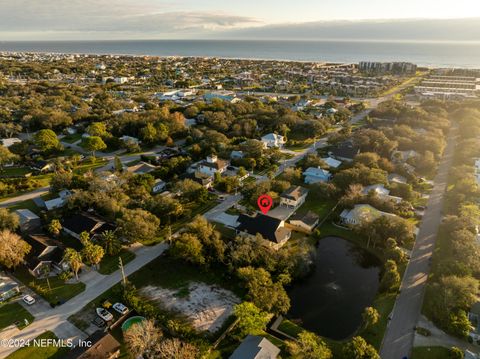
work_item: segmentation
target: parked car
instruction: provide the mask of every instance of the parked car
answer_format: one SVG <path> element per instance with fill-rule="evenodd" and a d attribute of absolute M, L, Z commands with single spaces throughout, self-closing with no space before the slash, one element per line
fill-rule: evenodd
<path fill-rule="evenodd" d="M 22 300 L 28 305 L 33 305 L 35 303 L 35 299 L 31 296 L 30 295 L 26 295 L 24 296 L 23 296 Z"/>
<path fill-rule="evenodd" d="M 103 308 L 96 308 L 96 312 L 98 316 L 107 322 L 113 319 L 113 315 L 110 312 Z"/>
<path fill-rule="evenodd" d="M 97 316 L 98 317 L 95 317 L 92 321 L 93 324 L 100 328 L 104 328 L 106 326 L 106 322 L 104 320 Z"/>
<path fill-rule="evenodd" d="M 128 313 L 128 309 L 124 304 L 116 302 L 112 307 L 114 310 L 123 315 L 127 313 Z"/>

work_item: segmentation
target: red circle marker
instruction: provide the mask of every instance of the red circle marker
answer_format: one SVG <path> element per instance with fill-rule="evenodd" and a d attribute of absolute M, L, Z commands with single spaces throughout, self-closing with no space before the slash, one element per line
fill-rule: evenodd
<path fill-rule="evenodd" d="M 272 206 L 273 202 L 272 198 L 268 195 L 264 194 L 264 195 L 259 196 L 257 202 L 258 205 L 263 214 L 267 214 L 270 209 Z"/>

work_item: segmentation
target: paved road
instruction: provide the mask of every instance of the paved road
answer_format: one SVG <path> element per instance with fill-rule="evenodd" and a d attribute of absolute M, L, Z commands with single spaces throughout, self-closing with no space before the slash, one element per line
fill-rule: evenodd
<path fill-rule="evenodd" d="M 5 200 L 0 203 L 0 208 L 3 207 L 9 207 L 21 202 L 39 197 L 49 191 L 50 186 L 46 186 L 37 189 L 33 191 L 19 195 L 18 196 L 9 198 Z"/>
<path fill-rule="evenodd" d="M 436 237 L 442 216 L 443 199 L 446 189 L 448 173 L 452 164 L 455 144 L 456 129 L 452 129 L 448 137 L 446 150 L 439 166 L 439 170 L 434 180 L 434 184 L 412 253 L 411 258 L 402 281 L 400 294 L 397 298 L 392 315 L 382 345 L 380 353 L 382 359 L 400 359 L 410 356 L 412 350 L 414 338 L 414 328 L 417 324 L 420 316 L 424 293 L 430 269 L 430 259 L 433 253 Z"/>
<path fill-rule="evenodd" d="M 86 290 L 60 306 L 53 308 L 42 306 L 43 310 L 34 309 L 36 304 L 31 307 L 27 307 L 35 317 L 35 321 L 23 330 L 19 331 L 13 328 L 0 332 L 0 339 L 6 339 L 31 340 L 46 331 L 53 331 L 58 338 L 63 339 L 73 339 L 76 344 L 79 339 L 85 339 L 87 335 L 66 320 L 69 316 L 76 313 L 88 303 L 113 286 L 121 280 L 121 272 L 118 270 L 110 275 L 102 275 L 97 272 L 90 272 L 80 279 L 86 283 Z M 136 258 L 125 265 L 124 269 L 127 276 L 133 273 L 162 254 L 169 247 L 164 242 L 155 246 L 150 247 L 138 246 L 135 251 Z M 18 348 L 12 347 L 0 346 L 0 358 L 4 358 L 9 354 Z"/>

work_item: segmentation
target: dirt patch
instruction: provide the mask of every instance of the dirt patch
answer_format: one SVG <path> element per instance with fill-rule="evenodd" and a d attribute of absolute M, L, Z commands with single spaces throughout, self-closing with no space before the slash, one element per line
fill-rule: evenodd
<path fill-rule="evenodd" d="M 214 285 L 209 285 L 202 283 L 192 282 L 186 287 L 176 290 L 153 286 L 147 286 L 140 289 L 140 293 L 149 299 L 157 302 L 167 309 L 178 312 L 187 317 L 195 329 L 199 331 L 207 331 L 213 333 L 220 329 L 224 322 L 233 312 L 233 307 L 242 301 L 232 292 Z"/>

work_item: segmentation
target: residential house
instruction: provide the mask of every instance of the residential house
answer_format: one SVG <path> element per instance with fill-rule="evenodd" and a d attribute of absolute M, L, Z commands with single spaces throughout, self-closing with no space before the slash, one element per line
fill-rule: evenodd
<path fill-rule="evenodd" d="M 260 138 L 262 139 L 260 141 L 264 144 L 264 148 L 282 148 L 283 146 L 286 142 L 283 136 L 274 133 L 270 133 Z"/>
<path fill-rule="evenodd" d="M 125 135 L 124 135 L 119 138 L 122 142 L 126 143 L 130 143 L 139 144 L 140 142 L 141 141 L 137 138 Z"/>
<path fill-rule="evenodd" d="M 280 205 L 282 205 L 294 208 L 298 208 L 304 203 L 308 193 L 308 189 L 304 188 L 300 186 L 292 186 L 280 195 Z"/>
<path fill-rule="evenodd" d="M 161 192 L 165 190 L 166 186 L 166 182 L 160 179 L 157 179 L 154 184 L 152 188 L 152 193 L 155 194 L 161 193 Z"/>
<path fill-rule="evenodd" d="M 140 163 L 130 166 L 126 168 L 127 171 L 136 175 L 140 175 L 149 173 L 154 171 L 157 167 L 146 162 L 140 162 Z"/>
<path fill-rule="evenodd" d="M 212 176 L 208 175 L 205 174 L 198 171 L 194 171 L 196 172 L 190 174 L 190 179 L 200 184 L 205 188 L 210 188 L 213 186 L 213 182 L 214 180 Z"/>
<path fill-rule="evenodd" d="M 48 162 L 43 160 L 39 160 L 41 161 L 38 161 L 31 166 L 32 169 L 42 172 L 51 172 L 54 170 L 55 166 L 52 162 Z"/>
<path fill-rule="evenodd" d="M 232 159 L 241 159 L 245 156 L 244 155 L 243 151 L 235 151 L 235 150 L 231 152 L 230 157 Z"/>
<path fill-rule="evenodd" d="M 362 194 L 367 195 L 373 192 L 377 197 L 383 200 L 388 201 L 392 201 L 396 203 L 400 203 L 403 199 L 401 197 L 393 196 L 389 195 L 390 191 L 386 188 L 385 188 L 383 184 L 374 184 L 376 185 L 371 185 L 366 187 L 362 190 Z"/>
<path fill-rule="evenodd" d="M 331 176 L 330 172 L 319 167 L 317 168 L 313 167 L 309 167 L 306 171 L 303 172 L 304 177 L 305 175 L 304 183 L 309 184 L 317 183 L 322 182 L 326 182 L 330 180 Z"/>
<path fill-rule="evenodd" d="M 72 193 L 68 190 L 63 190 L 59 192 L 59 197 L 50 200 L 44 201 L 44 205 L 47 210 L 48 211 L 59 208 L 63 207 L 67 201 L 69 197 L 71 197 Z"/>
<path fill-rule="evenodd" d="M 276 359 L 280 353 L 280 349 L 273 344 L 267 339 L 260 336 L 248 335 L 236 349 L 228 359 Z"/>
<path fill-rule="evenodd" d="M 341 220 L 343 224 L 355 226 L 365 222 L 370 222 L 382 216 L 396 217 L 396 215 L 378 210 L 375 208 L 367 204 L 356 204 L 352 210 L 344 209 L 340 215 Z"/>
<path fill-rule="evenodd" d="M 45 270 L 49 272 L 54 270 L 61 271 L 68 269 L 68 265 L 63 262 L 64 249 L 62 243 L 42 234 L 34 234 L 24 237 L 25 241 L 32 247 L 25 259 L 25 264 L 31 274 L 36 277 L 44 276 Z"/>
<path fill-rule="evenodd" d="M 331 157 L 327 157 L 322 159 L 329 167 L 337 169 L 342 163 L 342 161 L 340 161 Z"/>
<path fill-rule="evenodd" d="M 29 232 L 38 228 L 41 226 L 41 221 L 40 217 L 28 209 L 19 209 L 14 212 L 19 216 L 20 226 L 20 230 L 23 232 Z"/>
<path fill-rule="evenodd" d="M 17 138 L 6 138 L 4 139 L 0 139 L 1 145 L 7 148 L 11 146 L 16 143 L 20 143 L 22 142 L 21 139 Z"/>
<path fill-rule="evenodd" d="M 251 217 L 244 214 L 241 214 L 238 219 L 239 224 L 236 229 L 237 233 L 252 236 L 259 234 L 275 249 L 279 248 L 287 242 L 291 235 L 291 230 L 285 227 L 285 222 L 282 220 L 261 214 L 257 214 L 255 217 Z"/>
<path fill-rule="evenodd" d="M 217 173 L 223 173 L 227 168 L 229 164 L 229 161 L 221 160 L 220 161 L 216 155 L 210 155 L 212 156 L 207 156 L 206 160 L 202 161 L 198 164 L 198 171 L 203 174 L 210 176 L 214 176 L 216 172 Z"/>
<path fill-rule="evenodd" d="M 354 145 L 352 141 L 348 140 L 338 144 L 332 148 L 329 152 L 329 156 L 333 157 L 338 160 L 350 162 L 353 161 L 354 157 L 361 152 L 358 146 Z"/>
<path fill-rule="evenodd" d="M 80 235 L 83 231 L 89 233 L 92 239 L 104 232 L 108 230 L 115 230 L 114 226 L 99 218 L 95 216 L 88 213 L 80 213 L 66 217 L 62 221 L 62 228 L 64 232 L 68 234 L 77 239 L 80 239 Z"/>
<path fill-rule="evenodd" d="M 0 274 L 0 302 L 6 301 L 7 300 L 15 296 L 20 293 L 19 285 L 13 280 L 9 277 L 3 274 Z"/>
<path fill-rule="evenodd" d="M 112 359 L 120 357 L 120 349 L 121 345 L 112 335 L 101 330 L 98 330 L 85 340 L 92 344 L 89 346 L 77 346 L 74 348 L 63 357 L 66 359 Z"/>
<path fill-rule="evenodd" d="M 296 214 L 289 219 L 289 224 L 299 230 L 307 233 L 311 233 L 316 226 L 318 225 L 319 221 L 319 216 L 313 212 L 311 211 L 306 212 L 308 213 L 300 214 Z"/>
<path fill-rule="evenodd" d="M 407 179 L 404 177 L 398 174 L 394 173 L 388 175 L 388 179 L 387 177 L 389 183 L 406 184 L 407 184 Z"/>

